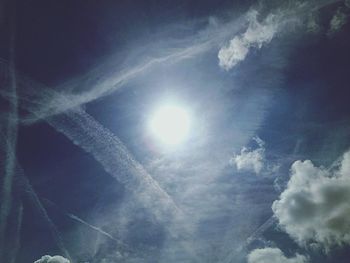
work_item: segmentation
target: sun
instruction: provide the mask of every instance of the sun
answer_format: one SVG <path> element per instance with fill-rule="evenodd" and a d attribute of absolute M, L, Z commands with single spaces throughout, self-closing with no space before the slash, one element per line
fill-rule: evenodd
<path fill-rule="evenodd" d="M 174 146 L 179 144 L 185 141 L 188 137 L 190 129 L 190 115 L 188 111 L 183 107 L 176 105 L 163 105 L 156 110 L 152 115 L 150 121 L 149 126 L 152 136 L 163 144 L 165 145 Z"/>

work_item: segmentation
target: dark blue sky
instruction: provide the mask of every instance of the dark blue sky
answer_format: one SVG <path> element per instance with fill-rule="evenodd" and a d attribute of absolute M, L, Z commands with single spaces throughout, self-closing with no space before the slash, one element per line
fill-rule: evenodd
<path fill-rule="evenodd" d="M 313 263 L 348 262 L 350 240 L 350 117 L 349 91 L 350 47 L 349 1 L 181 1 L 17 1 L 1 2 L 0 92 L 0 262 L 12 263 L 45 262 L 73 263 L 158 262 L 184 262 Z M 191 120 L 188 137 L 180 144 L 173 147 L 161 143 L 160 139 L 151 134 L 148 127 L 155 111 L 172 104 L 182 107 L 190 112 Z"/>

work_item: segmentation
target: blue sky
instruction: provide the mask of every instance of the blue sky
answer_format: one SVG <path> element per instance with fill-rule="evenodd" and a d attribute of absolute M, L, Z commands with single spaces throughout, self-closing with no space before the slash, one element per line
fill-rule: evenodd
<path fill-rule="evenodd" d="M 0 179 L 0 261 L 12 263 L 50 263 L 181 262 L 313 263 L 346 262 L 349 256 L 350 234 L 350 172 L 349 73 L 349 1 L 153 1 L 18 1 L 4 1 L 1 5 L 4 15 L 0 23 L 3 40 L 0 45 L 1 84 L 0 93 Z M 162 141 L 169 129 L 163 125 L 171 125 L 171 136 L 178 136 L 178 127 L 186 122 L 172 112 L 155 127 L 150 128 L 157 113 L 168 107 L 188 114 L 188 134 L 173 144 Z"/>

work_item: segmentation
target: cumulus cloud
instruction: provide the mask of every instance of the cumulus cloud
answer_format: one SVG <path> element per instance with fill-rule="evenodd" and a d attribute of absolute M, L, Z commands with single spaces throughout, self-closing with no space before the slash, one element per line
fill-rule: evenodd
<path fill-rule="evenodd" d="M 291 177 L 284 192 L 282 192 L 279 199 L 273 203 L 272 208 L 275 215 L 278 219 L 281 227 L 297 242 L 301 245 L 310 245 L 323 248 L 327 250 L 331 247 L 350 244 L 350 150 L 343 155 L 341 162 L 335 168 L 328 170 L 323 167 L 316 167 L 310 160 L 302 161 L 296 161 L 291 168 Z"/>
<path fill-rule="evenodd" d="M 35 261 L 34 263 L 69 263 L 71 262 L 67 259 L 61 256 L 52 256 L 46 255 L 42 257 L 41 258 L 41 259 Z"/>
<path fill-rule="evenodd" d="M 267 248 L 253 250 L 248 256 L 248 263 L 305 263 L 308 261 L 306 257 L 298 254 L 294 257 L 290 258 L 287 258 L 280 249 L 267 247 Z"/>
<path fill-rule="evenodd" d="M 258 137 L 254 137 L 253 139 L 256 143 L 258 147 L 254 149 L 246 147 L 242 147 L 240 153 L 233 156 L 230 161 L 230 164 L 234 166 L 239 170 L 253 172 L 257 175 L 270 176 L 278 171 L 280 167 L 280 163 L 268 163 L 265 156 L 265 142 Z"/>
<path fill-rule="evenodd" d="M 245 147 L 242 148 L 240 154 L 234 155 L 230 162 L 233 165 L 239 170 L 242 170 L 254 172 L 258 174 L 261 172 L 264 167 L 265 163 L 265 145 L 264 141 L 257 137 L 252 138 L 255 140 L 258 146 L 259 147 L 253 150 L 249 148 Z"/>
<path fill-rule="evenodd" d="M 249 12 L 248 17 L 247 15 L 249 25 L 245 32 L 231 39 L 228 45 L 223 47 L 219 51 L 218 55 L 219 61 L 219 65 L 226 70 L 229 70 L 242 60 L 244 60 L 248 53 L 250 48 L 261 48 L 265 43 L 269 43 L 273 38 L 278 30 L 279 20 L 277 15 L 270 14 L 260 23 L 257 18 L 258 12 L 254 10 L 254 11 Z"/>

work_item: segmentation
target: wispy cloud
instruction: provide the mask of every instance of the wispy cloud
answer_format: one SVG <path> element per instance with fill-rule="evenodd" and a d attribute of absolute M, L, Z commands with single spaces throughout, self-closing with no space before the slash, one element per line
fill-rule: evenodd
<path fill-rule="evenodd" d="M 297 254 L 293 257 L 287 258 L 281 250 L 277 248 L 268 247 L 266 248 L 252 250 L 248 256 L 248 263 L 304 263 L 308 262 L 307 258 L 304 256 Z"/>
<path fill-rule="evenodd" d="M 328 249 L 332 246 L 336 246 L 346 244 L 350 244 L 350 220 L 349 216 L 350 208 L 350 151 L 345 153 L 340 164 L 335 168 L 329 171 L 322 167 L 316 167 L 310 160 L 302 161 L 297 161 L 292 165 L 291 172 L 291 177 L 286 189 L 280 196 L 279 200 L 275 201 L 272 207 L 275 215 L 278 219 L 279 223 L 286 232 L 301 245 L 312 245 Z"/>

